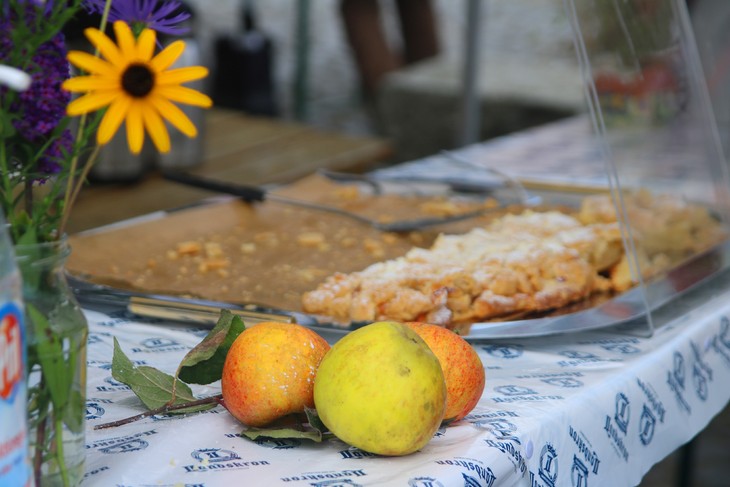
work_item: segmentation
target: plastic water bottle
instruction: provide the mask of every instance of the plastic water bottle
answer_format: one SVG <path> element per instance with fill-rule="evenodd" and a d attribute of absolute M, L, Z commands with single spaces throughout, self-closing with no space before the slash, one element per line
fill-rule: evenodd
<path fill-rule="evenodd" d="M 26 421 L 27 415 L 26 362 L 26 338 L 23 320 L 21 279 L 14 256 L 13 247 L 3 215 L 0 212 L 0 487 L 23 487 L 32 485 Z"/>

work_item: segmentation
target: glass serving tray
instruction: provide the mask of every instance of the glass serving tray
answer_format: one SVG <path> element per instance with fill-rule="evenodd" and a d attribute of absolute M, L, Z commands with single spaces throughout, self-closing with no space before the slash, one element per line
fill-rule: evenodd
<path fill-rule="evenodd" d="M 654 305 L 653 310 L 675 302 L 690 291 L 699 290 L 714 277 L 724 275 L 730 263 L 730 241 L 726 241 L 690 259 L 645 283 L 645 288 L 635 287 L 616 296 L 583 301 L 554 312 L 550 315 L 509 321 L 477 323 L 472 324 L 468 333 L 463 337 L 468 341 L 474 341 L 534 337 L 571 333 L 632 324 L 641 332 L 649 302 Z M 245 305 L 213 301 L 143 293 L 96 284 L 75 276 L 69 276 L 70 285 L 83 306 L 90 308 L 126 307 L 130 313 L 170 321 L 184 321 L 213 326 L 222 308 L 240 313 L 246 323 L 267 320 L 294 322 L 331 336 L 342 336 L 368 323 L 354 322 L 348 324 L 336 323 L 325 317 L 249 304 Z"/>

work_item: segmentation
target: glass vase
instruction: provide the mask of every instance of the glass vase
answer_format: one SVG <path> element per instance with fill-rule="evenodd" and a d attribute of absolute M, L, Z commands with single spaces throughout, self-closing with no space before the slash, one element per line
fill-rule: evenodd
<path fill-rule="evenodd" d="M 85 452 L 85 435 L 86 355 L 88 323 L 65 278 L 65 264 L 70 252 L 68 241 L 64 238 L 54 242 L 15 246 L 16 257 L 23 281 L 23 293 L 28 341 L 28 413 L 30 454 L 34 472 L 36 487 L 55 486 L 77 486 L 83 475 Z"/>

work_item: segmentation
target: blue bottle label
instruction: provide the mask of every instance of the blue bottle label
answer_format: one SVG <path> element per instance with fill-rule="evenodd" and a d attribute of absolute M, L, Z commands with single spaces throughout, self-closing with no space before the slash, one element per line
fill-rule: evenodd
<path fill-rule="evenodd" d="M 26 422 L 26 397 L 27 393 L 25 381 L 25 337 L 22 312 L 15 304 L 10 303 L 0 306 L 0 486 L 23 486 L 30 485 L 30 468 L 28 454 L 28 442 Z"/>

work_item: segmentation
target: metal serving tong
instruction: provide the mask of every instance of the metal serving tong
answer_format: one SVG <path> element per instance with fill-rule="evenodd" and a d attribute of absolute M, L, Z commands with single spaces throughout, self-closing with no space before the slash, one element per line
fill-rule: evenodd
<path fill-rule="evenodd" d="M 156 318 L 175 322 L 194 323 L 209 326 L 215 325 L 223 308 L 238 316 L 248 325 L 266 321 L 273 321 L 287 323 L 312 324 L 315 320 L 301 313 L 275 310 L 258 306 L 244 306 L 231 303 L 131 291 L 95 283 L 67 273 L 67 282 L 81 304 L 92 309 L 115 308 L 123 308 L 135 315 L 150 318 Z"/>
<path fill-rule="evenodd" d="M 183 172 L 167 170 L 163 172 L 163 177 L 168 180 L 207 190 L 236 196 L 250 203 L 268 200 L 299 207 L 341 215 L 364 223 L 384 232 L 410 232 L 437 225 L 469 219 L 496 210 L 498 208 L 483 208 L 459 214 L 442 217 L 432 217 L 418 218 L 389 222 L 381 222 L 365 216 L 339 208 L 322 204 L 291 198 L 270 192 L 266 189 L 261 187 L 221 181 Z"/>
<path fill-rule="evenodd" d="M 508 174 L 498 169 L 474 162 L 458 153 L 444 150 L 438 153 L 453 163 L 454 171 L 447 175 L 440 173 L 435 175 L 427 171 L 421 174 L 416 174 L 411 171 L 381 173 L 377 172 L 368 174 L 341 172 L 328 169 L 319 169 L 317 173 L 335 182 L 365 184 L 373 194 L 382 194 L 386 192 L 388 185 L 397 184 L 400 188 L 404 186 L 415 189 L 420 194 L 419 188 L 424 186 L 424 194 L 428 194 L 433 191 L 432 185 L 440 187 L 442 191 L 446 189 L 450 193 L 481 195 L 495 195 L 501 190 L 511 191 L 510 202 L 526 205 L 534 204 L 540 200 L 534 196 L 529 195 L 522 183 Z M 489 179 L 469 177 L 467 175 L 476 176 L 491 175 Z"/>

